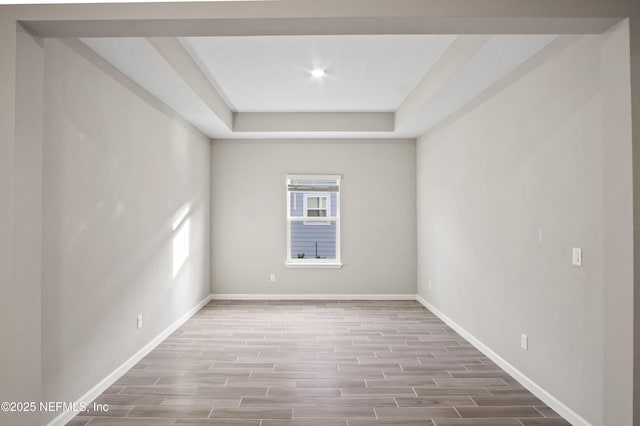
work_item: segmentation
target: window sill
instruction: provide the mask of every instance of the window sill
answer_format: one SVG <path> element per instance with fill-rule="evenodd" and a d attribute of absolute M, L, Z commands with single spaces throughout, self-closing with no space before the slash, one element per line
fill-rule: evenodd
<path fill-rule="evenodd" d="M 286 268 L 342 268 L 343 264 L 341 263 L 315 263 L 311 262 L 307 263 L 290 263 L 288 262 L 284 264 Z"/>

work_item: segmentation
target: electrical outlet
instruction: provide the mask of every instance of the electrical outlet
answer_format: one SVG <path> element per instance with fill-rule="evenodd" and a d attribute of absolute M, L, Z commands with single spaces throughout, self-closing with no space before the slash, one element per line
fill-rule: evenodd
<path fill-rule="evenodd" d="M 141 314 L 137 316 L 137 327 L 138 329 L 142 328 L 143 324 L 143 318 L 142 314 Z"/>
<path fill-rule="evenodd" d="M 431 291 L 432 289 L 432 282 L 430 279 L 428 282 L 428 290 Z"/>
<path fill-rule="evenodd" d="M 271 273 L 270 276 L 270 282 L 275 282 L 276 280 L 276 275 L 275 273 Z"/>
<path fill-rule="evenodd" d="M 572 264 L 575 266 L 582 266 L 582 249 L 580 248 L 573 248 L 572 251 Z"/>
<path fill-rule="evenodd" d="M 525 334 L 521 334 L 521 348 L 526 351 L 528 350 L 528 336 Z"/>

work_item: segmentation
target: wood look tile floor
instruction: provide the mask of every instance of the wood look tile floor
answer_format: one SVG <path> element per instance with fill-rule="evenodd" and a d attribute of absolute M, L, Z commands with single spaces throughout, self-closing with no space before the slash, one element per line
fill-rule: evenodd
<path fill-rule="evenodd" d="M 67 423 L 74 426 L 187 426 L 222 425 L 289 426 L 428 426 L 474 425 L 479 426 L 570 425 L 420 304 L 408 301 L 212 301 L 143 359 L 97 399 L 96 403 L 110 405 L 108 413 L 86 412 Z"/>

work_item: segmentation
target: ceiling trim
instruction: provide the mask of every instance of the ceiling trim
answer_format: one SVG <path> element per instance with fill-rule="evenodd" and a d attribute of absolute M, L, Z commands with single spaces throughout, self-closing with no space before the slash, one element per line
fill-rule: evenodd
<path fill-rule="evenodd" d="M 170 37 L 152 37 L 147 39 L 148 41 L 177 73 L 184 82 L 191 87 L 193 91 L 207 106 L 217 118 L 225 124 L 227 128 L 231 129 L 233 125 L 233 115 L 231 110 L 222 97 L 211 84 L 191 57 L 176 38 Z"/>
<path fill-rule="evenodd" d="M 456 38 L 413 90 L 408 95 L 395 112 L 395 128 L 398 129 L 413 115 L 422 108 L 437 91 L 446 84 L 449 79 L 465 64 L 470 60 L 485 43 L 489 40 L 491 36 L 479 35 L 461 35 Z"/>
<path fill-rule="evenodd" d="M 272 18 L 200 19 L 191 18 L 181 19 L 141 19 L 39 20 L 25 19 L 20 21 L 27 30 L 40 37 L 152 37 L 225 36 L 300 35 L 344 35 L 367 34 L 577 34 L 602 33 L 620 21 L 620 17 L 462 17 L 440 16 L 442 17 L 392 17 Z"/>
<path fill-rule="evenodd" d="M 436 133 L 458 119 L 490 99 L 528 74 L 582 39 L 585 35 L 561 35 L 525 61 L 519 66 L 509 73 L 500 78 L 497 82 L 487 88 L 460 108 L 456 110 L 441 120 L 432 127 L 422 134 L 419 138 L 425 138 Z"/>
<path fill-rule="evenodd" d="M 240 112 L 234 114 L 233 132 L 360 132 L 394 132 L 394 112 Z"/>
<path fill-rule="evenodd" d="M 59 40 L 76 53 L 136 95 L 148 104 L 167 116 L 198 136 L 204 138 L 210 138 L 188 121 L 143 87 L 138 83 L 126 75 L 116 67 L 93 50 L 77 38 L 63 38 Z"/>

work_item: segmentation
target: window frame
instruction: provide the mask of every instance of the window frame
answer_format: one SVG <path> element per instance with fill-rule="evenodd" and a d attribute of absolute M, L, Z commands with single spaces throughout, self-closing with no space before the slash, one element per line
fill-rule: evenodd
<path fill-rule="evenodd" d="M 285 267 L 290 268 L 341 268 L 343 265 L 341 260 L 340 209 L 340 197 L 342 176 L 334 174 L 287 174 L 285 179 L 286 197 L 286 242 Z M 294 220 L 306 224 L 310 223 L 325 224 L 329 224 L 336 221 L 336 259 L 324 259 L 306 258 L 302 259 L 292 258 L 291 249 L 291 224 Z M 311 217 L 307 216 L 306 196 L 303 200 L 303 216 L 291 216 L 291 204 L 292 192 L 287 188 L 291 180 L 335 180 L 338 187 L 336 194 L 335 207 L 336 213 L 335 217 L 331 217 L 331 192 L 327 192 L 327 210 L 328 216 Z"/>

